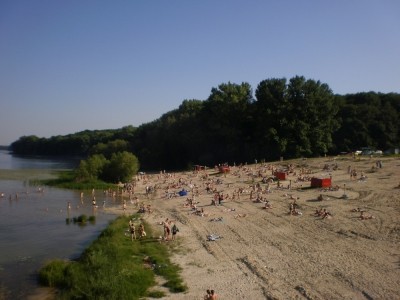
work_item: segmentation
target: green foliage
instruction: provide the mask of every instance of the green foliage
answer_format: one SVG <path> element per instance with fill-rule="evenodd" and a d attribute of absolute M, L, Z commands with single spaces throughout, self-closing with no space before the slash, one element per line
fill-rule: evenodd
<path fill-rule="evenodd" d="M 86 160 L 82 160 L 76 171 L 76 176 L 75 178 L 77 182 L 92 182 L 96 180 L 101 179 L 107 182 L 111 182 L 115 183 L 120 182 L 128 182 L 132 180 L 132 176 L 138 172 L 139 168 L 139 162 L 136 156 L 131 153 L 125 151 L 121 152 L 113 153 L 110 160 L 108 160 L 101 154 L 96 154 L 91 156 Z"/>
<path fill-rule="evenodd" d="M 109 162 L 106 166 L 101 176 L 104 180 L 111 182 L 129 182 L 132 180 L 132 176 L 138 172 L 139 168 L 139 162 L 136 156 L 131 153 L 124 151 L 125 152 L 120 152 L 112 154 L 112 156 Z"/>
<path fill-rule="evenodd" d="M 119 139 L 127 140 L 132 137 L 136 129 L 131 126 L 128 126 L 121 129 L 111 130 L 95 130 L 91 131 L 87 130 L 80 132 L 63 136 L 54 136 L 50 138 L 39 138 L 36 136 L 24 136 L 11 144 L 12 151 L 17 154 L 38 155 L 73 155 L 86 156 L 92 147 L 100 143 L 107 143 L 114 140 Z"/>
<path fill-rule="evenodd" d="M 148 292 L 149 288 L 155 285 L 154 273 L 159 274 L 164 277 L 171 292 L 182 292 L 187 290 L 179 274 L 180 269 L 170 262 L 168 250 L 165 245 L 151 240 L 138 240 L 133 242 L 125 233 L 129 218 L 124 216 L 113 221 L 91 245 L 84 252 L 77 262 L 66 262 L 54 261 L 47 264 L 40 270 L 40 282 L 44 285 L 60 288 L 59 299 L 137 299 L 152 295 L 164 296 L 161 292 Z M 144 263 L 144 258 L 150 258 L 154 266 L 153 270 Z M 148 236 L 153 235 L 150 227 L 145 223 Z"/>
<path fill-rule="evenodd" d="M 88 222 L 93 225 L 94 224 L 95 224 L 96 217 L 94 216 L 90 216 L 89 218 L 84 214 L 81 215 L 77 217 L 73 217 L 72 219 L 67 218 L 66 220 L 66 224 L 69 225 L 71 221 L 75 224 L 79 224 L 78 225 L 83 227 L 87 225 L 88 223 Z"/>
<path fill-rule="evenodd" d="M 129 143 L 125 140 L 118 139 L 116 140 L 110 141 L 107 143 L 100 143 L 92 147 L 91 151 L 90 151 L 92 155 L 95 154 L 100 154 L 104 156 L 105 158 L 110 159 L 112 155 L 112 154 L 120 152 L 128 151 L 129 149 Z"/>
<path fill-rule="evenodd" d="M 40 271 L 39 274 L 39 281 L 41 285 L 52 287 L 63 287 L 64 285 L 64 275 L 66 267 L 71 263 L 63 260 L 53 260 L 45 265 Z"/>
<path fill-rule="evenodd" d="M 400 94 L 383 94 L 370 92 L 366 93 L 351 94 L 343 96 L 337 96 L 340 107 L 338 115 L 342 122 L 341 126 L 337 132 L 332 136 L 335 143 L 335 148 L 339 151 L 350 151 L 360 147 L 366 146 L 383 150 L 398 147 L 400 143 Z"/>
<path fill-rule="evenodd" d="M 147 294 L 148 297 L 153 298 L 161 298 L 165 297 L 165 293 L 162 291 L 149 291 Z"/>
<path fill-rule="evenodd" d="M 53 186 L 61 188 L 80 190 L 90 190 L 94 189 L 105 190 L 115 188 L 115 185 L 97 179 L 89 180 L 82 181 L 82 180 L 77 181 L 76 178 L 77 178 L 76 171 L 67 170 L 69 171 L 57 171 L 58 177 L 55 179 L 49 179 L 39 180 L 35 181 L 35 184 L 40 185 L 44 185 Z"/>
<path fill-rule="evenodd" d="M 98 179 L 102 173 L 103 173 L 106 166 L 109 162 L 107 160 L 102 154 L 91 155 L 87 160 L 81 160 L 80 164 L 77 170 L 76 171 L 76 179 L 79 181 L 89 181 Z"/>
<path fill-rule="evenodd" d="M 262 148 L 266 149 L 270 148 L 272 158 L 276 158 L 280 156 L 291 157 L 318 155 L 325 153 L 332 147 L 332 140 L 331 133 L 337 129 L 339 124 L 336 120 L 337 108 L 334 102 L 334 96 L 328 85 L 312 80 L 306 80 L 304 77 L 296 76 L 287 83 L 285 79 L 273 79 L 262 81 L 256 90 L 258 123 L 257 132 L 258 138 L 262 144 Z"/>

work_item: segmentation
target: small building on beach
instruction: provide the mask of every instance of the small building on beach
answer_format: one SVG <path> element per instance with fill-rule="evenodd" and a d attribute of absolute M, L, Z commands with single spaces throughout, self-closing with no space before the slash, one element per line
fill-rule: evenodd
<path fill-rule="evenodd" d="M 275 170 L 274 175 L 278 180 L 286 180 L 287 173 L 283 171 L 276 171 Z"/>
<path fill-rule="evenodd" d="M 311 187 L 320 187 L 318 188 L 327 187 L 331 187 L 332 183 L 331 182 L 331 178 L 320 178 L 314 177 L 312 178 L 311 179 Z"/>

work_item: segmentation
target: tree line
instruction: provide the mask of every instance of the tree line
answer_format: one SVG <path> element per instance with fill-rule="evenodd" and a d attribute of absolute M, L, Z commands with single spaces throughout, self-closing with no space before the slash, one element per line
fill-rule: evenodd
<path fill-rule="evenodd" d="M 364 146 L 384 150 L 398 147 L 400 143 L 400 94 L 368 92 L 342 95 L 334 94 L 327 84 L 300 76 L 296 76 L 288 80 L 284 78 L 274 78 L 261 81 L 253 94 L 252 87 L 246 82 L 239 84 L 228 82 L 211 89 L 210 96 L 205 100 L 192 99 L 183 101 L 179 107 L 164 114 L 159 118 L 151 122 L 143 124 L 138 127 L 128 126 L 119 129 L 84 131 L 68 135 L 43 138 L 32 136 L 22 136 L 10 146 L 15 154 L 43 155 L 72 155 L 86 157 L 100 154 L 111 158 L 112 154 L 123 152 L 133 153 L 138 159 L 143 170 L 184 169 L 196 164 L 211 166 L 222 162 L 235 163 L 254 162 L 254 159 L 270 161 L 281 158 L 310 157 L 355 150 Z M 110 176 L 107 172 L 103 176 Z"/>

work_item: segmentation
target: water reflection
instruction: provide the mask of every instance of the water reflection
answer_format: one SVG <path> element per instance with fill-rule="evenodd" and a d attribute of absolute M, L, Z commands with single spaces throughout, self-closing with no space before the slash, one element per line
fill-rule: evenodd
<path fill-rule="evenodd" d="M 14 155 L 6 150 L 0 150 L 0 169 L 63 169 L 68 169 L 76 167 L 79 164 L 80 158 L 74 158 L 52 157 L 52 158 L 36 156 L 26 156 Z"/>

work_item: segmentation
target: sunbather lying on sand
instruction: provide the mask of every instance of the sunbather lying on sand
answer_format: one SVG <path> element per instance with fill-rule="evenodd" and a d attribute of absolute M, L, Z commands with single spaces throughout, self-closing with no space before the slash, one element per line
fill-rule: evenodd
<path fill-rule="evenodd" d="M 363 212 L 365 211 L 358 207 L 353 209 L 352 208 L 351 212 Z"/>
<path fill-rule="evenodd" d="M 207 240 L 210 241 L 215 241 L 221 239 L 222 237 L 216 234 L 211 234 L 207 236 Z"/>
<path fill-rule="evenodd" d="M 267 201 L 263 204 L 265 205 L 261 208 L 266 209 L 272 209 L 272 204 L 268 201 Z"/>
<path fill-rule="evenodd" d="M 202 217 L 210 215 L 208 214 L 210 213 L 206 213 L 202 207 L 201 209 L 197 209 L 195 213 L 197 214 L 195 215 L 198 215 Z"/>
<path fill-rule="evenodd" d="M 324 211 L 322 217 L 324 219 L 329 218 L 327 219 L 332 218 L 332 215 L 329 211 L 325 210 Z"/>
<path fill-rule="evenodd" d="M 299 211 L 295 209 L 291 210 L 289 214 L 292 215 L 296 216 L 301 215 L 302 215 L 302 212 Z"/>
<path fill-rule="evenodd" d="M 237 209 L 233 208 L 227 208 L 222 211 L 224 212 L 229 212 L 234 211 Z"/>
<path fill-rule="evenodd" d="M 368 215 L 364 213 L 366 212 L 362 211 L 361 211 L 360 215 L 360 219 L 363 220 L 372 219 L 376 218 L 372 215 Z"/>
<path fill-rule="evenodd" d="M 328 211 L 326 209 L 322 209 L 323 208 L 319 209 L 316 209 L 316 211 L 314 215 L 316 216 L 320 216 L 324 219 L 327 218 L 331 218 L 332 216 L 332 214 Z"/>
<path fill-rule="evenodd" d="M 235 219 L 241 217 L 245 217 L 248 215 L 246 214 L 238 214 L 234 216 Z"/>
<path fill-rule="evenodd" d="M 318 216 L 322 216 L 323 214 L 323 210 L 321 207 L 320 209 L 316 209 L 315 214 L 313 215 Z"/>

